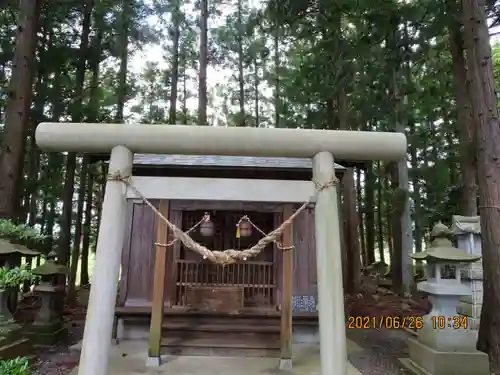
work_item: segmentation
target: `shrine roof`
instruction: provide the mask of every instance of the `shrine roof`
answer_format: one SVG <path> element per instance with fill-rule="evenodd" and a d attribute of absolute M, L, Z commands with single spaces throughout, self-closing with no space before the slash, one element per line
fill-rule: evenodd
<path fill-rule="evenodd" d="M 176 155 L 154 154 L 134 154 L 134 165 L 141 165 L 189 166 L 198 167 L 230 167 L 253 168 L 261 168 L 300 169 L 312 169 L 312 160 L 309 158 L 270 157 L 223 156 L 209 155 Z M 340 170 L 346 169 L 342 165 L 335 163 L 335 169 Z"/>

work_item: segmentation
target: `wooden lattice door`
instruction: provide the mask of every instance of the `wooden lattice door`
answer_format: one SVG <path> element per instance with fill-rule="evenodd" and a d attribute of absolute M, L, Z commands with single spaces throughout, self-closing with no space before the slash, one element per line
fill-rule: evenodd
<path fill-rule="evenodd" d="M 241 286 L 244 290 L 244 307 L 274 307 L 276 298 L 276 268 L 274 262 L 274 247 L 270 245 L 257 257 L 244 262 L 223 266 L 215 265 L 203 260 L 199 255 L 188 249 L 181 247 L 180 256 L 177 262 L 177 282 L 176 305 L 187 305 L 187 292 L 190 287 L 197 286 Z M 224 249 L 231 248 L 240 250 L 250 247 L 258 241 L 263 235 L 254 229 L 251 236 L 246 238 L 236 238 L 236 224 L 243 214 L 239 212 L 223 211 L 211 212 L 211 219 L 214 223 L 215 229 L 214 236 L 204 237 L 196 230 L 191 233 L 192 237 L 198 242 L 211 249 Z M 266 213 L 248 213 L 249 216 L 254 223 L 265 232 L 269 232 L 274 224 L 272 214 Z M 187 230 L 197 223 L 204 215 L 203 211 L 184 212 L 183 229 Z"/>

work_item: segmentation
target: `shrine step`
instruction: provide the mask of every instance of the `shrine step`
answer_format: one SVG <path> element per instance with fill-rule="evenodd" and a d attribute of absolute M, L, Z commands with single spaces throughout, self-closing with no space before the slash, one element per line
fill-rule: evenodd
<path fill-rule="evenodd" d="M 280 315 L 263 316 L 242 314 L 190 313 L 191 314 L 165 316 L 162 331 L 162 346 L 166 354 L 185 355 L 209 355 L 232 356 L 265 357 L 279 357 L 280 341 Z"/>
<path fill-rule="evenodd" d="M 245 324 L 223 324 L 211 323 L 193 324 L 193 322 L 165 322 L 163 325 L 163 331 L 189 331 L 210 332 L 229 333 L 227 332 L 244 333 L 246 332 L 251 333 L 259 332 L 257 333 L 280 333 L 280 326 L 277 324 L 261 325 L 263 324 L 248 324 L 246 321 Z"/>
<path fill-rule="evenodd" d="M 210 356 L 243 357 L 265 357 L 278 358 L 280 351 L 279 339 L 266 337 L 259 338 L 255 337 L 251 338 L 245 335 L 241 335 L 233 337 L 224 334 L 220 335 L 213 335 L 206 337 L 164 337 L 162 340 L 162 354 L 179 355 Z"/>
<path fill-rule="evenodd" d="M 232 314 L 210 313 L 197 312 L 195 313 L 177 314 L 165 315 L 164 320 L 164 324 L 175 324 L 198 325 L 205 325 L 209 324 L 238 326 L 242 325 L 249 326 L 280 326 L 280 315 L 278 314 L 269 315 L 245 314 Z"/>

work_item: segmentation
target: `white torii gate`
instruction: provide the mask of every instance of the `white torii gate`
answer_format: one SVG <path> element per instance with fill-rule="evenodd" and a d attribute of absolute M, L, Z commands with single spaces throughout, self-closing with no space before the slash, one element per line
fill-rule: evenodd
<path fill-rule="evenodd" d="M 109 174 L 118 174 L 125 178 L 131 176 L 134 153 L 154 153 L 275 157 L 313 157 L 313 182 L 323 185 L 334 179 L 334 158 L 356 161 L 373 160 L 398 161 L 406 156 L 406 137 L 400 133 L 290 129 L 232 128 L 198 126 L 74 123 L 41 123 L 36 130 L 37 145 L 44 151 L 75 152 L 111 152 Z M 107 375 L 116 297 L 125 227 L 126 207 L 126 186 L 122 181 L 109 179 L 107 183 L 104 197 L 95 264 L 87 314 L 78 375 Z M 318 285 L 321 375 L 347 375 L 347 358 L 341 258 L 340 227 L 338 213 L 336 185 L 332 185 L 319 192 L 315 207 L 315 225 Z"/>

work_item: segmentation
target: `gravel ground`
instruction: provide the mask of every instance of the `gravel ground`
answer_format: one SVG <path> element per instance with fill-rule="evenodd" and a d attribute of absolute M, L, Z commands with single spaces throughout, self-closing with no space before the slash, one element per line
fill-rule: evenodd
<path fill-rule="evenodd" d="M 405 369 L 397 359 L 408 357 L 407 338 L 410 336 L 404 330 L 384 330 L 369 329 L 365 330 L 353 330 L 348 333 L 349 338 L 354 341 L 365 350 L 349 354 L 349 359 L 354 366 L 364 375 L 412 375 L 412 373 Z"/>
<path fill-rule="evenodd" d="M 79 352 L 70 351 L 68 347 L 80 341 L 83 333 L 84 322 L 72 322 L 68 324 L 68 335 L 67 339 L 56 347 L 46 350 L 42 350 L 38 353 L 38 359 L 34 366 L 33 375 L 66 375 L 70 373 L 73 368 L 77 365 L 79 358 Z"/>

